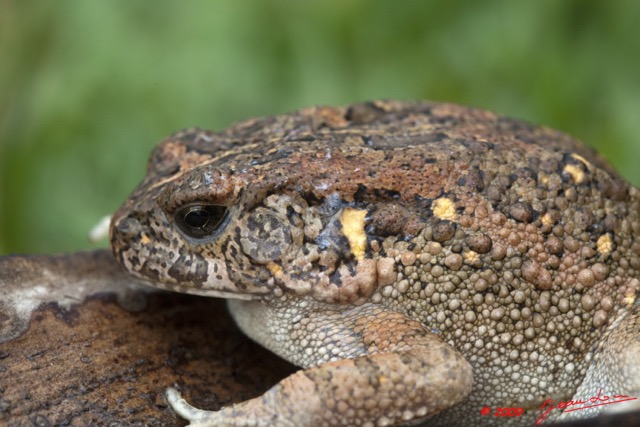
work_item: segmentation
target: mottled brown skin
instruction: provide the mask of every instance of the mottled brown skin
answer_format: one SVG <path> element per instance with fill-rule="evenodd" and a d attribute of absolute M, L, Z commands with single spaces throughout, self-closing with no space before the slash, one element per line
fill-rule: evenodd
<path fill-rule="evenodd" d="M 287 115 L 245 121 L 219 133 L 192 129 L 167 138 L 152 154 L 146 178 L 112 219 L 111 240 L 116 257 L 131 272 L 164 289 L 229 298 L 229 306 L 237 323 L 249 336 L 286 359 L 305 368 L 273 387 L 266 395 L 211 413 L 188 406 L 173 389 L 168 394 L 171 405 L 194 425 L 392 425 L 429 418 L 429 425 L 468 424 L 500 425 L 531 422 L 541 414 L 540 405 L 549 398 L 557 401 L 596 395 L 598 391 L 638 397 L 640 385 L 640 194 L 586 147 L 564 134 L 483 111 L 447 104 L 384 101 L 355 105 L 345 108 L 309 108 Z M 506 418 L 479 415 L 482 407 L 524 407 L 522 417 Z M 206 227 L 185 228 L 204 208 L 213 209 Z M 594 411 L 550 412 L 548 419 L 593 415 Z"/>

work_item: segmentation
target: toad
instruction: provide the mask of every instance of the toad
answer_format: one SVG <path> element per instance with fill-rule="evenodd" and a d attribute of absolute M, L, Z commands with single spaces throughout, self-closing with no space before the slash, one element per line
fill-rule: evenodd
<path fill-rule="evenodd" d="M 115 257 L 131 273 L 162 289 L 228 299 L 228 308 L 240 328 L 255 341 L 302 368 L 259 397 L 213 411 L 198 410 L 186 403 L 174 388 L 167 391 L 168 402 L 182 416 L 198 426 L 386 426 L 428 420 L 428 425 L 501 425 L 590 416 L 604 409 L 605 405 L 565 413 L 555 404 L 605 394 L 634 400 L 640 390 L 640 192 L 617 175 L 607 163 L 575 139 L 556 131 L 475 109 L 440 103 L 379 101 L 337 108 L 315 107 L 280 116 L 247 120 L 220 132 L 192 129 L 177 133 L 160 144 L 151 155 L 146 177 L 112 218 L 110 238 Z"/>

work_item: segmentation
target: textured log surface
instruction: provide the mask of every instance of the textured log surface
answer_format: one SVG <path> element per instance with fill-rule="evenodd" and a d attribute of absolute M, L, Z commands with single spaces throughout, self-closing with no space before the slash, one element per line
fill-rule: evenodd
<path fill-rule="evenodd" d="M 106 292 L 88 295 L 67 308 L 57 302 L 43 302 L 32 314 L 26 330 L 16 337 L 0 344 L 0 424 L 9 426 L 86 425 L 185 425 L 166 404 L 164 392 L 167 386 L 177 385 L 189 402 L 199 407 L 212 409 L 259 395 L 295 369 L 290 365 L 248 340 L 235 326 L 221 300 L 158 292 L 146 288 L 130 289 L 118 296 L 117 287 L 130 287 L 129 279 L 120 273 L 104 252 L 52 258 L 32 257 L 13 257 L 0 260 L 0 286 L 6 295 L 9 286 L 29 285 L 20 287 L 25 290 L 39 286 L 55 296 L 64 279 L 68 285 L 79 284 L 79 276 L 68 268 L 80 270 L 92 281 L 110 280 Z M 0 327 L 4 326 L 5 335 L 12 329 L 6 325 L 16 322 L 14 306 L 6 306 L 7 297 L 1 293 L 3 303 L 0 307 Z"/>

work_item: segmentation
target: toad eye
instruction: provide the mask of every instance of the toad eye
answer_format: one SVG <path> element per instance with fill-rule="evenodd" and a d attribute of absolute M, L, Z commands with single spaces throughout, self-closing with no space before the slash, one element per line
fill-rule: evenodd
<path fill-rule="evenodd" d="M 175 215 L 175 221 L 180 230 L 189 237 L 200 239 L 213 236 L 221 229 L 227 217 L 228 208 L 224 206 L 210 205 L 193 205 L 180 208 Z"/>

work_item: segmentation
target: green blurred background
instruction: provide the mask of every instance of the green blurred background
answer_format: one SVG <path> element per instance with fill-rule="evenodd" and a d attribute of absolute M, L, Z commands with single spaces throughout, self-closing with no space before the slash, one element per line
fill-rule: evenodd
<path fill-rule="evenodd" d="M 47 1 L 0 0 L 0 254 L 27 252 L 51 253 L 91 247 L 84 236 L 100 217 L 116 209 L 143 175 L 148 152 L 162 137 L 190 125 L 218 129 L 246 117 L 279 113 L 314 104 L 341 104 L 377 98 L 445 100 L 477 106 L 564 130 L 598 148 L 628 180 L 640 185 L 640 41 L 640 1 L 630 0 L 604 1 L 573 0 L 417 1 L 189 1 L 75 0 Z"/>

